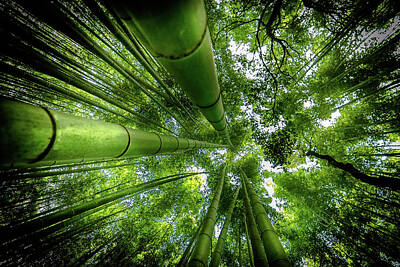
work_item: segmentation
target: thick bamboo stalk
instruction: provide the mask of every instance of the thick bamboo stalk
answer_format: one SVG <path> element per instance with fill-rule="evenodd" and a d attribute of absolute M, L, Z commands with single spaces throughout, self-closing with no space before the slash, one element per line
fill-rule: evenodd
<path fill-rule="evenodd" d="M 218 239 L 218 241 L 213 253 L 212 260 L 211 258 L 210 266 L 214 267 L 218 267 L 220 263 L 223 250 L 223 248 L 228 230 L 230 223 L 233 211 L 240 189 L 240 187 L 238 187 L 230 204 L 225 220 L 223 228 Z"/>
<path fill-rule="evenodd" d="M 135 2 L 121 1 L 109 1 L 109 3 L 130 31 L 157 57 L 161 63 L 175 78 L 185 92 L 216 130 L 222 134 L 228 144 L 230 144 L 227 122 L 225 117 L 223 105 L 215 67 L 210 36 L 207 25 L 207 17 L 203 2 L 198 0 L 155 1 Z"/>
<path fill-rule="evenodd" d="M 41 6 L 39 6 L 32 4 L 28 1 L 22 1 L 23 7 L 33 14 L 59 31 L 65 34 L 73 40 L 98 56 L 128 80 L 135 84 L 138 88 L 167 113 L 176 119 L 179 124 L 188 132 L 190 133 L 181 119 L 177 117 L 158 99 L 153 96 L 149 90 L 150 89 L 154 92 L 158 92 L 155 88 L 140 80 L 134 73 L 114 59 L 111 55 L 94 41 L 83 30 L 76 26 L 75 22 L 70 17 L 63 13 L 58 3 L 51 3 L 43 2 Z M 109 99 L 110 104 L 116 101 L 113 99 Z M 33 50 L 29 47 L 26 47 L 28 51 Z M 10 50 L 16 51 L 12 46 Z M 39 56 L 39 61 L 43 58 Z M 130 108 L 126 111 L 130 112 Z M 32 37 L 30 41 L 34 40 Z M 21 54 L 21 51 L 17 52 Z M 87 83 L 85 80 L 83 83 Z"/>
<path fill-rule="evenodd" d="M 225 172 L 226 166 L 225 164 L 222 170 L 221 176 L 218 182 L 217 188 L 206 216 L 203 222 L 202 228 L 199 235 L 198 240 L 196 243 L 193 254 L 189 262 L 189 266 L 200 266 L 204 267 L 208 266 L 208 258 L 210 253 L 210 249 L 212 244 L 212 237 L 215 224 L 216 220 L 217 211 L 222 190 L 224 182 Z"/>
<path fill-rule="evenodd" d="M 256 266 L 269 266 L 268 262 L 263 243 L 261 240 L 260 234 L 258 230 L 251 206 L 246 186 L 246 184 L 242 183 L 243 187 L 242 193 L 247 222 L 248 230 L 250 237 L 253 254 L 254 264 Z"/>
<path fill-rule="evenodd" d="M 103 11 L 94 0 L 85 0 L 85 2 L 91 10 L 113 34 L 131 53 L 142 65 L 157 81 L 164 89 L 173 102 L 177 104 L 185 113 L 189 115 L 191 119 L 195 122 L 197 122 L 190 114 L 184 106 L 180 102 L 173 93 L 171 89 L 167 86 L 160 76 L 151 65 L 143 53 L 141 53 L 129 39 L 111 20 Z"/>
<path fill-rule="evenodd" d="M 268 260 L 270 266 L 278 266 L 276 267 L 290 266 L 290 263 L 282 245 L 279 238 L 274 230 L 269 218 L 263 206 L 259 200 L 256 194 L 248 180 L 247 176 L 242 169 L 240 169 L 243 183 L 247 190 L 248 194 L 254 213 L 260 233 L 264 246 L 265 252 L 267 256 Z"/>
<path fill-rule="evenodd" d="M 0 99 L 0 147 L 0 167 L 4 168 L 17 167 L 27 167 L 37 164 L 50 165 L 71 162 L 76 162 L 101 159 L 152 155 L 196 148 L 223 147 L 225 146 L 189 139 L 185 139 L 172 136 L 162 135 L 129 128 L 120 125 L 78 117 L 47 109 L 4 99 Z"/>

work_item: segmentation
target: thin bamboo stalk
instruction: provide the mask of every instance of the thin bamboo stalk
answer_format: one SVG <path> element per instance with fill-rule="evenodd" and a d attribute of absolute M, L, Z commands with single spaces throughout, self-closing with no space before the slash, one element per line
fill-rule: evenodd
<path fill-rule="evenodd" d="M 184 252 L 181 257 L 180 261 L 178 262 L 177 266 L 185 266 L 187 263 L 188 259 L 190 255 L 191 248 L 193 247 L 194 242 L 197 238 L 202 227 L 203 223 L 203 221 L 197 228 L 196 232 L 195 233 L 192 237 Z"/>
<path fill-rule="evenodd" d="M 246 241 L 247 245 L 248 253 L 250 264 L 251 267 L 254 267 L 254 258 L 253 251 L 251 246 L 250 237 L 247 224 L 246 219 L 244 219 L 244 225 L 246 237 Z M 246 218 L 246 214 L 244 211 L 243 216 L 243 218 Z"/>
<path fill-rule="evenodd" d="M 241 168 L 240 170 L 242 177 L 243 184 L 245 185 L 258 226 L 260 233 L 264 246 L 265 252 L 269 262 L 270 266 L 283 267 L 289 266 L 290 267 L 290 263 L 287 257 L 279 238 L 274 230 L 269 218 L 263 206 L 259 200 L 248 179 L 244 171 Z"/>
<path fill-rule="evenodd" d="M 240 187 L 238 187 L 230 204 L 225 220 L 223 228 L 218 239 L 218 241 L 213 253 L 212 258 L 210 264 L 210 266 L 214 267 L 218 267 L 220 263 L 223 250 L 223 248 L 228 230 L 230 223 L 234 207 L 236 203 L 236 200 L 238 196 L 240 189 Z"/>
<path fill-rule="evenodd" d="M 206 216 L 204 219 L 202 228 L 199 234 L 198 240 L 196 243 L 193 254 L 189 262 L 189 266 L 201 266 L 205 267 L 208 266 L 208 259 L 212 242 L 212 237 L 216 220 L 217 211 L 224 182 L 226 163 L 222 170 L 220 179 L 219 179 L 215 194 L 213 198 L 210 206 Z"/>
<path fill-rule="evenodd" d="M 130 187 L 125 189 L 110 193 L 100 198 L 89 201 L 58 211 L 54 213 L 43 216 L 21 224 L 11 228 L 7 227 L 0 229 L 2 242 L 7 242 L 39 230 L 50 226 L 54 224 L 81 214 L 85 212 L 96 208 L 126 196 L 142 192 L 162 184 L 174 181 L 194 175 L 192 174 L 186 174 L 176 177 L 170 177 L 172 178 L 165 177 Z"/>

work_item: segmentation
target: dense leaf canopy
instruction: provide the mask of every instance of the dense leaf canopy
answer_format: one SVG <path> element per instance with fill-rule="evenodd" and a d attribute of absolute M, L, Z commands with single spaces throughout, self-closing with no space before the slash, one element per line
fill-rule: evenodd
<path fill-rule="evenodd" d="M 0 220 L 0 265 L 68 265 L 173 266 L 191 261 L 207 220 L 215 220 L 215 228 L 210 227 L 213 252 L 226 218 L 231 217 L 221 254 L 221 266 L 249 265 L 255 256 L 250 248 L 247 200 L 255 194 L 266 212 L 293 266 L 400 266 L 400 0 L 364 1 L 338 0 L 204 1 L 215 64 L 230 140 L 203 116 L 204 111 L 167 70 L 162 60 L 139 36 L 135 36 L 109 0 L 39 1 L 8 0 L 0 2 L 1 65 L 0 78 L 0 97 L 92 120 L 99 120 L 149 132 L 225 145 L 230 147 L 203 148 L 145 157 L 108 158 L 20 166 L 4 165 L 12 151 L 1 151 Z M 208 212 L 213 203 L 218 207 L 214 218 Z M 243 175 L 250 183 L 243 190 Z M 0 124 L 1 135 L 9 132 Z M 220 200 L 213 202 L 220 189 Z M 2 143 L 9 137 L 1 136 Z"/>

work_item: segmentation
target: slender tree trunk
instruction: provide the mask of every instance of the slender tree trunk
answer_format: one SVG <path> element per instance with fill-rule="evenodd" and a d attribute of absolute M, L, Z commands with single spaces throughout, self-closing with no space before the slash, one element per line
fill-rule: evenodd
<path fill-rule="evenodd" d="M 242 191 L 247 223 L 250 236 L 251 244 L 252 249 L 254 258 L 254 266 L 269 266 L 263 244 L 261 240 L 259 232 L 256 224 L 250 202 L 247 190 L 246 185 L 242 183 L 243 189 Z"/>
<path fill-rule="evenodd" d="M 382 156 L 393 157 L 398 157 L 400 156 L 400 152 L 394 152 L 390 153 L 381 153 L 365 154 L 355 154 L 358 156 L 368 157 L 373 156 L 379 156 L 384 157 Z"/>
<path fill-rule="evenodd" d="M 177 266 L 185 266 L 185 265 L 187 262 L 189 255 L 190 252 L 194 242 L 197 238 L 202 227 L 203 223 L 201 223 L 197 228 L 196 232 L 195 233 L 192 237 L 184 252 L 181 257 L 180 261 L 178 262 Z"/>
<path fill-rule="evenodd" d="M 115 168 L 123 167 L 138 164 L 135 162 L 131 163 L 129 163 L 117 165 L 109 165 L 103 166 L 73 169 L 65 170 L 61 171 L 47 172 L 41 172 L 24 174 L 14 175 L 7 175 L 3 177 L 3 179 L 12 180 L 31 178 L 40 178 L 59 175 L 75 173 L 80 172 L 85 172 L 104 169 Z"/>
<path fill-rule="evenodd" d="M 393 178 L 389 178 L 384 176 L 372 177 L 366 174 L 361 172 L 357 169 L 350 163 L 344 163 L 336 161 L 334 158 L 328 155 L 324 155 L 317 153 L 313 151 L 309 151 L 306 155 L 317 157 L 317 158 L 327 160 L 331 165 L 348 173 L 360 181 L 377 187 L 384 187 L 389 188 L 393 190 L 400 191 L 400 179 Z"/>
<path fill-rule="evenodd" d="M 250 266 L 253 267 L 254 267 L 254 258 L 253 251 L 251 245 L 250 237 L 247 224 L 246 219 L 244 219 L 244 226 L 246 235 L 246 239 L 248 251 L 249 258 L 250 262 Z M 246 218 L 246 213 L 242 214 L 245 215 L 242 217 Z"/>
<path fill-rule="evenodd" d="M 238 260 L 238 262 L 240 267 L 242 266 L 242 255 L 241 251 L 242 247 L 241 240 L 241 234 L 239 229 L 238 232 L 238 242 L 239 246 L 238 257 L 239 255 Z"/>
<path fill-rule="evenodd" d="M 47 227 L 51 225 L 93 209 L 123 197 L 147 190 L 163 184 L 184 178 L 193 175 L 193 174 L 176 177 L 168 178 L 165 177 L 141 184 L 106 195 L 98 199 L 95 199 L 66 209 L 34 219 L 16 226 L 10 229 L 9 227 L 3 227 L 0 231 L 1 240 L 4 242 L 12 241 L 14 239 Z"/>
<path fill-rule="evenodd" d="M 208 266 L 208 258 L 210 253 L 210 249 L 212 244 L 212 240 L 213 232 L 216 220 L 217 211 L 222 190 L 224 182 L 226 163 L 222 170 L 220 179 L 219 179 L 215 194 L 212 201 L 206 216 L 204 219 L 202 228 L 199 235 L 198 240 L 196 243 L 193 254 L 189 262 L 189 266 L 200 267 L 204 267 Z"/>
<path fill-rule="evenodd" d="M 239 193 L 240 187 L 238 187 L 230 204 L 226 217 L 223 228 L 221 232 L 216 246 L 209 266 L 215 267 L 219 266 L 223 250 L 223 248 L 228 230 L 230 223 L 233 211 L 236 201 L 237 197 Z"/>
<path fill-rule="evenodd" d="M 238 244 L 237 239 L 236 241 L 234 251 L 232 256 L 232 260 L 231 262 L 232 266 L 236 266 L 237 265 L 236 262 L 238 247 L 239 247 Z"/>
<path fill-rule="evenodd" d="M 256 219 L 265 250 L 268 260 L 269 266 L 283 267 L 290 266 L 290 263 L 282 245 L 279 238 L 274 230 L 269 218 L 264 208 L 255 192 L 252 187 L 244 171 L 240 168 L 243 183 L 247 190 L 249 197 Z"/>

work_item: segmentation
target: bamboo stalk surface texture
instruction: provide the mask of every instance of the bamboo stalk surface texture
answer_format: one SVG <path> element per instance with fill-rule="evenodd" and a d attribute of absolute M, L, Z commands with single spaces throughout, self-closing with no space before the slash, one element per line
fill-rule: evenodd
<path fill-rule="evenodd" d="M 153 155 L 190 149 L 201 148 L 223 147 L 225 146 L 191 139 L 179 138 L 174 136 L 162 135 L 157 133 L 128 128 L 121 125 L 79 117 L 19 102 L 4 99 L 0 99 L 0 164 L 0 168 L 23 167 L 34 165 L 51 165 L 72 162 L 80 162 L 99 159 Z"/>
<path fill-rule="evenodd" d="M 244 171 L 240 169 L 241 174 L 243 183 L 247 191 L 248 195 L 254 214 L 258 227 L 268 261 L 270 266 L 279 267 L 289 267 L 291 266 L 287 256 L 277 234 L 276 233 L 265 210 L 256 193 L 253 189 Z"/>
<path fill-rule="evenodd" d="M 109 1 L 120 18 L 131 32 L 147 47 L 176 80 L 191 100 L 200 110 L 216 131 L 222 134 L 226 142 L 230 144 L 228 129 L 214 61 L 210 35 L 207 24 L 207 18 L 203 0 L 148 1 L 134 2 L 120 0 L 118 1 Z"/>

